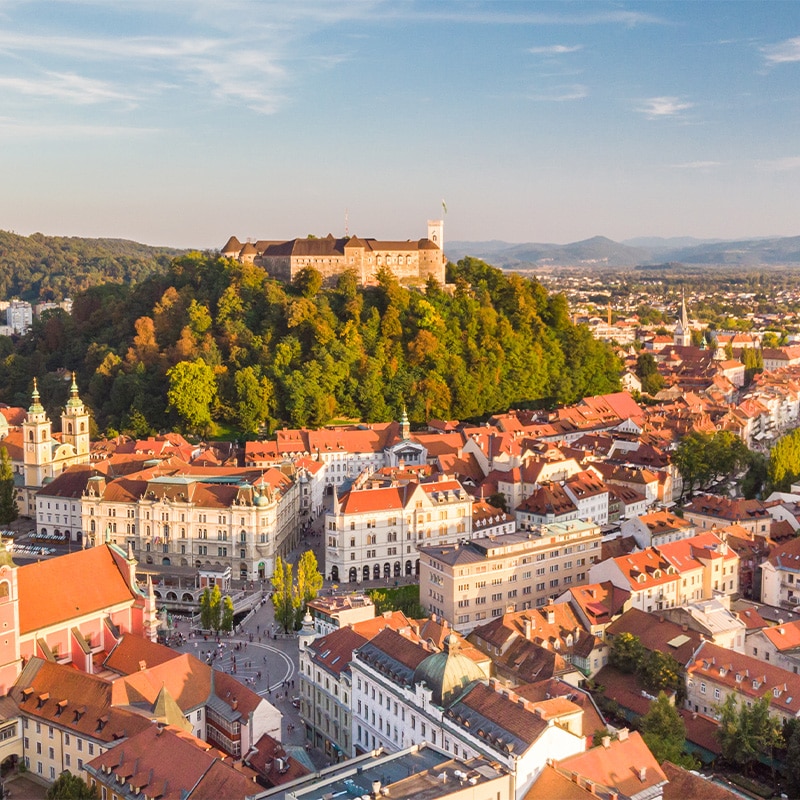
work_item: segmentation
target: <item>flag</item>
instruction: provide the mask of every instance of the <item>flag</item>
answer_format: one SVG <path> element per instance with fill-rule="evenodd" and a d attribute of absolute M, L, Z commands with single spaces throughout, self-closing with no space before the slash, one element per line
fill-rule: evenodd
<path fill-rule="evenodd" d="M 441 203 L 443 210 L 444 214 L 448 213 L 447 212 L 447 207 L 444 199 L 442 199 Z"/>

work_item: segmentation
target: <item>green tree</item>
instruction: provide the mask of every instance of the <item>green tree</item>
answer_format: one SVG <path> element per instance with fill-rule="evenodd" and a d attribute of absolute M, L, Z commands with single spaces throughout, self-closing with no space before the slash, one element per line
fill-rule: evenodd
<path fill-rule="evenodd" d="M 717 736 L 724 759 L 733 765 L 744 766 L 748 774 L 752 769 L 753 764 L 761 757 L 767 757 L 774 761 L 774 751 L 783 745 L 783 737 L 780 721 L 769 714 L 771 693 L 767 693 L 752 705 L 738 704 L 735 695 L 730 694 L 719 708 L 720 715 Z"/>
<path fill-rule="evenodd" d="M 322 274 L 312 266 L 305 266 L 296 274 L 293 280 L 294 287 L 299 291 L 301 295 L 307 298 L 312 298 L 318 293 L 322 286 L 323 280 Z"/>
<path fill-rule="evenodd" d="M 493 493 L 487 498 L 486 502 L 490 505 L 503 511 L 508 513 L 508 503 L 505 493 L 497 491 Z"/>
<path fill-rule="evenodd" d="M 796 482 L 800 476 L 800 428 L 797 428 L 779 439 L 770 451 L 767 469 L 768 489 L 775 491 L 788 491 L 792 483 Z"/>
<path fill-rule="evenodd" d="M 209 607 L 211 626 L 214 631 L 219 631 L 221 626 L 222 612 L 222 596 L 219 586 L 215 584 L 211 590 L 209 600 Z"/>
<path fill-rule="evenodd" d="M 201 628 L 204 630 L 212 630 L 211 602 L 210 604 L 211 596 L 210 588 L 206 587 L 203 592 L 200 599 L 200 614 Z"/>
<path fill-rule="evenodd" d="M 646 653 L 640 662 L 639 673 L 646 689 L 651 692 L 658 692 L 669 690 L 676 692 L 678 702 L 682 701 L 685 690 L 685 681 L 681 666 L 671 654 L 653 650 Z"/>
<path fill-rule="evenodd" d="M 641 727 L 642 735 L 647 745 L 659 763 L 668 760 L 687 769 L 696 769 L 697 763 L 693 757 L 684 754 L 686 732 L 684 722 L 678 711 L 662 690 L 655 701 L 651 702 L 649 710 L 641 719 Z"/>
<path fill-rule="evenodd" d="M 236 399 L 235 410 L 235 420 L 244 434 L 256 434 L 269 415 L 272 396 L 272 385 L 266 377 L 259 378 L 255 369 L 251 365 L 236 371 L 234 379 Z"/>
<path fill-rule="evenodd" d="M 234 609 L 233 602 L 230 596 L 226 595 L 223 599 L 222 606 L 221 630 L 228 632 L 233 631 L 234 615 Z"/>
<path fill-rule="evenodd" d="M 646 655 L 646 651 L 639 638 L 631 633 L 623 632 L 614 637 L 609 655 L 609 664 L 623 672 L 632 673 L 638 671 Z"/>
<path fill-rule="evenodd" d="M 705 485 L 709 480 L 712 468 L 708 460 L 709 454 L 709 444 L 711 437 L 704 433 L 694 432 L 683 438 L 673 454 L 673 461 L 680 473 L 683 481 L 682 495 L 689 493 L 698 485 Z"/>
<path fill-rule="evenodd" d="M 201 357 L 193 361 L 181 361 L 167 371 L 166 376 L 169 382 L 167 393 L 168 406 L 176 411 L 190 429 L 196 432 L 205 432 L 211 425 L 211 407 L 217 396 L 217 387 L 214 371 Z"/>
<path fill-rule="evenodd" d="M 795 725 L 789 738 L 787 744 L 786 753 L 784 759 L 784 772 L 787 783 L 788 793 L 790 797 L 800 797 L 800 725 Z"/>
<path fill-rule="evenodd" d="M 753 499 L 759 496 L 767 479 L 767 457 L 762 453 L 751 451 L 748 458 L 748 467 L 746 473 L 741 482 L 740 486 L 743 496 L 747 499 Z"/>
<path fill-rule="evenodd" d="M 319 571 L 316 556 L 312 550 L 307 550 L 301 556 L 297 564 L 297 581 L 296 592 L 299 602 L 296 614 L 296 625 L 300 625 L 307 608 L 307 604 L 317 596 L 323 584 L 323 576 Z"/>
<path fill-rule="evenodd" d="M 18 508 L 16 500 L 16 491 L 14 483 L 14 476 L 11 460 L 5 447 L 0 447 L 0 524 L 6 525 L 17 519 L 18 513 Z"/>
<path fill-rule="evenodd" d="M 296 622 L 297 611 L 300 605 L 300 599 L 293 581 L 293 565 L 285 562 L 281 557 L 277 556 L 271 581 L 273 588 L 272 600 L 275 613 L 275 619 L 283 628 L 285 633 L 293 630 Z"/>
<path fill-rule="evenodd" d="M 97 787 L 88 785 L 82 778 L 65 770 L 48 788 L 46 794 L 47 800 L 97 800 L 99 796 Z"/>
<path fill-rule="evenodd" d="M 642 391 L 648 394 L 655 395 L 664 385 L 664 381 L 663 376 L 659 373 L 656 360 L 652 354 L 648 352 L 643 352 L 638 356 L 635 369 L 636 375 L 640 378 L 642 385 Z"/>

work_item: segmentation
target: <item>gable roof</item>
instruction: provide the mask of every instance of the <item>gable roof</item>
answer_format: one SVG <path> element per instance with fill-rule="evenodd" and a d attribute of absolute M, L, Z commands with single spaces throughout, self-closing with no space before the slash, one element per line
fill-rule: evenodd
<path fill-rule="evenodd" d="M 128 576 L 123 575 L 109 545 L 105 544 L 20 567 L 17 572 L 20 634 L 27 634 L 84 615 L 102 612 L 117 605 L 135 600 L 140 595 L 128 584 Z"/>

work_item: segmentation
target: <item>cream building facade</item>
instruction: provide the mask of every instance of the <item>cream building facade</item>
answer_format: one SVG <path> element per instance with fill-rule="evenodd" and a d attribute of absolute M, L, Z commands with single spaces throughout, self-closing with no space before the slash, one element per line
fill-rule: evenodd
<path fill-rule="evenodd" d="M 206 567 L 228 567 L 237 579 L 262 580 L 272 576 L 276 556 L 287 557 L 299 540 L 298 523 L 299 497 L 297 481 L 283 472 L 273 469 L 262 473 L 244 469 L 192 468 L 160 464 L 142 472 L 109 481 L 101 475 L 90 479 L 81 499 L 84 529 L 90 546 L 108 541 L 130 549 L 140 563 L 148 565 Z"/>
<path fill-rule="evenodd" d="M 477 538 L 463 544 L 433 545 L 420 548 L 420 600 L 429 612 L 444 617 L 456 631 L 462 633 L 503 614 L 542 606 L 570 588 L 587 582 L 590 568 L 600 560 L 602 532 L 598 523 L 576 520 L 542 526 L 535 531 L 510 533 L 498 536 Z"/>
<path fill-rule="evenodd" d="M 363 580 L 388 579 L 419 574 L 419 546 L 438 543 L 455 542 L 472 537 L 472 498 L 456 479 L 441 476 L 426 482 L 372 481 L 365 478 L 340 497 L 334 497 L 333 510 L 326 515 L 326 570 L 331 580 L 355 583 Z"/>

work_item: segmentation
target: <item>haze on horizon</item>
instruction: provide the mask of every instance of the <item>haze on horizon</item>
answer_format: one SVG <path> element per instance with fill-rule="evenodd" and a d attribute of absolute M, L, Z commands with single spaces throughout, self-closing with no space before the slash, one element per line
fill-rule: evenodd
<path fill-rule="evenodd" d="M 187 0 L 119 2 L 115 0 L 0 0 L 0 157 L 4 190 L 0 196 L 0 229 L 60 235 L 116 237 L 175 247 L 219 248 L 230 237 L 277 238 L 348 233 L 390 239 L 420 238 L 446 199 L 445 240 L 570 242 L 601 234 L 618 241 L 647 236 L 733 239 L 800 235 L 800 4 L 787 2 L 623 3 L 379 0 Z"/>

